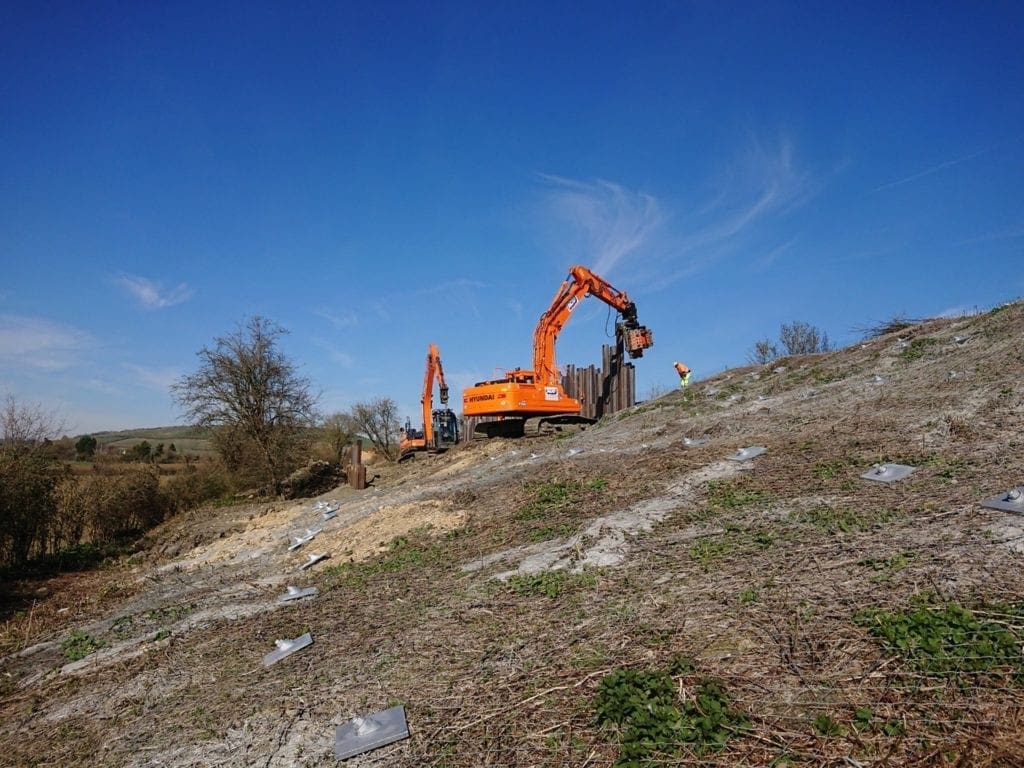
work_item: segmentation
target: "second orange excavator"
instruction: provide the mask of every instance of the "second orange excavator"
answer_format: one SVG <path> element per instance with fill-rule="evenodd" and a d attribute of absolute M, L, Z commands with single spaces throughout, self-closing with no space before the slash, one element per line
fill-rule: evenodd
<path fill-rule="evenodd" d="M 405 428 L 401 430 L 399 447 L 401 459 L 409 458 L 414 452 L 424 450 L 432 452 L 445 451 L 449 445 L 458 443 L 459 435 L 459 421 L 456 413 L 448 408 L 449 391 L 445 379 L 438 348 L 435 344 L 431 343 L 428 350 L 421 402 L 423 423 L 421 431 L 415 431 L 407 418 Z M 440 399 L 443 409 L 433 409 L 433 384 L 436 377 L 438 382 Z"/>
<path fill-rule="evenodd" d="M 548 310 L 541 317 L 534 333 L 533 370 L 515 369 L 507 372 L 502 379 L 480 382 L 463 391 L 463 414 L 467 417 L 490 417 L 494 420 L 480 422 L 475 430 L 489 437 L 518 437 L 524 434 L 526 418 L 543 417 L 545 421 L 584 422 L 592 421 L 580 416 L 581 402 L 565 394 L 555 359 L 555 341 L 579 301 L 591 294 L 619 312 L 622 318 L 616 325 L 616 336 L 631 358 L 642 357 L 643 351 L 653 345 L 653 333 L 647 328 L 639 324 L 635 305 L 624 292 L 618 290 L 586 267 L 577 265 L 570 268 L 569 274 L 555 295 Z"/>

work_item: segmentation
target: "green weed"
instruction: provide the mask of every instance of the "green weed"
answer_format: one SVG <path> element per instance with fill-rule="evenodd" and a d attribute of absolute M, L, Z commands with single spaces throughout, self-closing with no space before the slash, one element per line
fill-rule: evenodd
<path fill-rule="evenodd" d="M 920 337 L 912 340 L 900 353 L 900 358 L 906 362 L 911 362 L 923 358 L 929 349 L 938 343 L 938 339 L 931 337 Z"/>
<path fill-rule="evenodd" d="M 821 461 L 816 463 L 812 470 L 813 476 L 818 479 L 832 479 L 849 467 L 856 464 L 853 460 L 845 458 L 841 458 L 828 461 Z"/>
<path fill-rule="evenodd" d="M 712 561 L 727 554 L 732 551 L 732 546 L 729 542 L 724 540 L 702 539 L 692 546 L 689 550 L 689 554 L 692 559 L 700 563 L 705 570 L 709 568 Z"/>
<path fill-rule="evenodd" d="M 715 480 L 708 483 L 708 502 L 711 506 L 723 509 L 734 510 L 754 505 L 767 503 L 771 498 L 769 493 L 745 488 L 739 483 L 729 480 Z"/>
<path fill-rule="evenodd" d="M 90 635 L 80 630 L 74 630 L 62 643 L 62 651 L 65 657 L 73 662 L 84 658 L 105 645 L 103 642 L 97 640 Z"/>
<path fill-rule="evenodd" d="M 516 519 L 526 521 L 545 518 L 568 507 L 583 492 L 583 484 L 577 481 L 567 481 L 563 482 L 546 482 L 531 484 L 526 487 L 533 493 L 533 499 L 515 514 Z"/>
<path fill-rule="evenodd" d="M 518 595 L 524 597 L 542 596 L 550 598 L 556 598 L 569 591 L 591 588 L 597 584 L 596 575 L 590 572 L 585 572 L 578 574 L 571 574 L 563 570 L 554 570 L 528 574 L 518 574 L 508 578 L 507 585 Z"/>
<path fill-rule="evenodd" d="M 989 607 L 983 610 L 1001 619 L 981 618 L 974 612 L 956 603 L 941 605 L 921 603 L 904 610 L 869 609 L 855 614 L 854 621 L 868 630 L 891 655 L 902 657 L 912 669 L 930 676 L 952 676 L 1010 671 L 1018 678 L 1024 678 L 1024 656 L 1022 649 L 1024 634 L 1020 627 L 1024 614 L 1024 605 L 1013 608 Z"/>
<path fill-rule="evenodd" d="M 812 509 L 798 513 L 791 518 L 797 522 L 812 525 L 830 534 L 868 531 L 872 529 L 895 519 L 895 514 L 886 510 L 875 512 L 838 509 L 823 505 Z"/>
<path fill-rule="evenodd" d="M 379 574 L 399 572 L 411 568 L 437 564 L 445 561 L 445 549 L 433 543 L 415 541 L 406 536 L 398 536 L 391 541 L 387 550 L 373 559 L 362 562 L 351 562 L 325 568 L 322 573 L 327 578 L 327 588 L 344 587 L 354 589 L 364 587 L 369 579 Z M 425 529 L 416 529 L 409 532 L 413 536 L 425 533 Z"/>
<path fill-rule="evenodd" d="M 859 561 L 858 565 L 870 567 L 880 572 L 870 580 L 875 583 L 880 583 L 891 580 L 892 576 L 908 567 L 918 555 L 912 551 L 905 551 L 885 559 L 869 558 Z"/>
<path fill-rule="evenodd" d="M 834 738 L 844 736 L 846 731 L 840 723 L 828 714 L 822 713 L 817 716 L 813 722 L 814 729 L 818 735 L 827 738 Z"/>
<path fill-rule="evenodd" d="M 671 664 L 668 669 L 633 670 L 621 668 L 605 676 L 600 683 L 594 706 L 598 724 L 615 729 L 619 742 L 619 757 L 615 764 L 621 768 L 644 765 L 677 755 L 684 744 L 692 753 L 701 754 L 722 748 L 735 733 L 747 727 L 748 719 L 733 707 L 720 682 L 708 679 L 701 680 L 693 688 L 691 697 L 681 700 L 674 676 L 692 672 L 692 666 L 684 659 L 681 665 Z"/>

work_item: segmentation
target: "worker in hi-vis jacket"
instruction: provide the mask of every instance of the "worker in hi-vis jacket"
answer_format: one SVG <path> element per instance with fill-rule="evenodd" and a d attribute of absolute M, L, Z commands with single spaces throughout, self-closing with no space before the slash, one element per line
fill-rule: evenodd
<path fill-rule="evenodd" d="M 674 367 L 680 378 L 680 387 L 685 388 L 690 382 L 691 371 L 689 367 L 680 362 L 674 362 Z"/>

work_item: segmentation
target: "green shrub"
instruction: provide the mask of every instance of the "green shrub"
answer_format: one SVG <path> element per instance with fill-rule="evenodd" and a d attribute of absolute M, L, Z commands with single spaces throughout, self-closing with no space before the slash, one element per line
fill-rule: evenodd
<path fill-rule="evenodd" d="M 1003 621 L 981 618 L 974 612 L 956 603 L 941 605 L 922 603 L 903 610 L 869 609 L 858 613 L 853 619 L 878 639 L 889 654 L 903 658 L 912 669 L 930 676 L 940 676 L 1008 672 L 1019 679 L 1024 678 L 1024 656 L 1022 652 L 1024 633 L 1020 628 L 1024 615 L 1024 605 L 1011 608 L 991 606 L 980 610 L 1011 620 Z"/>
<path fill-rule="evenodd" d="M 175 512 L 196 508 L 208 502 L 225 498 L 232 492 L 233 486 L 225 469 L 208 461 L 190 466 L 168 479 L 161 490 L 161 495 L 165 497 L 167 506 Z"/>
<path fill-rule="evenodd" d="M 910 362 L 923 358 L 930 348 L 938 343 L 938 339 L 931 337 L 921 337 L 913 339 L 901 352 L 899 357 L 906 362 Z"/>
<path fill-rule="evenodd" d="M 747 717 L 733 708 L 721 684 L 711 679 L 699 680 L 693 690 L 693 696 L 682 701 L 673 676 L 687 673 L 693 669 L 688 663 L 672 664 L 668 669 L 631 670 L 622 668 L 605 676 L 599 686 L 594 708 L 598 724 L 614 728 L 619 736 L 620 751 L 616 766 L 626 768 L 663 763 L 665 759 L 678 755 L 683 747 L 698 755 L 713 750 L 721 749 L 734 734 L 748 725 Z"/>

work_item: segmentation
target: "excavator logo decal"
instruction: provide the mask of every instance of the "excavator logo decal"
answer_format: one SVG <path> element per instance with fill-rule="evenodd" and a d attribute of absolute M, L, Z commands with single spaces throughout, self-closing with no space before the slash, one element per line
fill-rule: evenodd
<path fill-rule="evenodd" d="M 544 390 L 545 400 L 559 400 L 559 391 L 557 387 L 545 387 Z"/>

